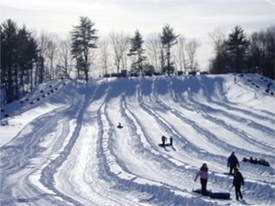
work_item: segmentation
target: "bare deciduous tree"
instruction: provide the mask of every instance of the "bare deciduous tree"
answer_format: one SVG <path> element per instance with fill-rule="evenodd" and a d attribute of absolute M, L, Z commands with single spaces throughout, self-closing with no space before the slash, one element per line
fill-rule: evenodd
<path fill-rule="evenodd" d="M 161 60 L 161 55 L 162 45 L 161 40 L 159 34 L 155 33 L 153 33 L 148 36 L 145 42 L 146 51 L 148 55 L 150 63 L 151 64 L 154 66 L 155 70 L 160 70 L 161 67 L 162 69 Z"/>
<path fill-rule="evenodd" d="M 226 36 L 224 30 L 223 30 L 219 28 L 218 28 L 213 31 L 213 32 L 208 34 L 212 41 L 214 45 L 214 48 L 216 52 L 222 52 L 224 48 L 225 38 Z"/>
<path fill-rule="evenodd" d="M 129 46 L 129 38 L 126 34 L 122 33 L 124 32 L 118 33 L 113 32 L 109 34 L 110 40 L 114 52 L 115 64 L 115 65 L 117 69 L 117 73 L 119 73 L 121 68 L 121 66 L 125 68 L 127 67 L 127 53 Z"/>
<path fill-rule="evenodd" d="M 103 69 L 103 73 L 106 74 L 108 73 L 109 61 L 110 54 L 109 51 L 109 41 L 108 39 L 104 39 L 99 42 L 99 46 L 101 54 L 101 60 L 100 60 L 102 64 Z"/>
<path fill-rule="evenodd" d="M 36 66 L 35 77 L 35 81 L 36 83 L 40 83 L 44 82 L 45 78 L 45 74 L 46 72 L 45 68 L 47 63 L 45 61 L 47 57 L 46 58 L 46 54 L 47 46 L 50 40 L 50 36 L 47 32 L 43 31 L 37 39 L 39 52 L 39 63 L 37 67 Z"/>
<path fill-rule="evenodd" d="M 43 31 L 40 35 L 38 39 L 39 48 L 40 54 L 41 56 L 45 57 L 45 56 L 47 45 L 50 40 L 50 36 L 47 32 Z"/>
<path fill-rule="evenodd" d="M 73 58 L 71 54 L 71 39 L 69 38 L 65 40 L 61 40 L 59 43 L 59 55 L 58 66 L 63 72 L 66 77 L 68 77 L 71 69 L 72 69 L 72 62 Z"/>
<path fill-rule="evenodd" d="M 185 49 L 186 39 L 182 36 L 181 35 L 178 39 L 178 43 L 176 49 L 176 60 L 177 66 L 180 71 L 186 70 L 187 68 L 187 64 L 186 60 Z"/>
<path fill-rule="evenodd" d="M 188 55 L 189 64 L 188 67 L 190 71 L 195 71 L 197 68 L 198 64 L 196 60 L 195 59 L 196 53 L 200 45 L 198 41 L 194 39 L 190 40 L 186 45 L 186 48 L 185 48 Z"/>
<path fill-rule="evenodd" d="M 248 60 L 249 62 L 250 72 L 258 72 L 270 78 L 275 78 L 275 69 L 274 71 L 275 63 L 275 25 L 274 25 L 264 30 L 253 33 L 250 38 L 249 56 Z"/>
<path fill-rule="evenodd" d="M 213 32 L 208 34 L 211 39 L 214 46 L 215 53 L 216 53 L 214 58 L 210 60 L 210 65 L 209 65 L 211 73 L 224 73 L 227 67 L 227 61 L 226 44 L 225 46 L 226 38 L 225 40 L 226 36 L 224 30 L 218 28 L 213 31 Z"/>
<path fill-rule="evenodd" d="M 50 36 L 50 39 L 47 45 L 46 46 L 46 56 L 49 60 L 50 64 L 50 72 L 49 70 L 50 79 L 54 79 L 55 77 L 54 61 L 56 60 L 56 56 L 58 48 L 57 44 L 56 37 L 52 36 Z"/>

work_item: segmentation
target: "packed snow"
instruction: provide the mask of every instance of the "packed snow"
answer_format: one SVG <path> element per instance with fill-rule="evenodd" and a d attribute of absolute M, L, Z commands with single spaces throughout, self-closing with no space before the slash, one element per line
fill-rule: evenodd
<path fill-rule="evenodd" d="M 1 115 L 0 139 L 1 169 L 1 205 L 50 205 L 120 206 L 153 205 L 163 206 L 184 205 L 275 205 L 275 96 L 265 91 L 267 83 L 272 82 L 271 91 L 275 92 L 274 81 L 255 74 L 238 75 L 235 83 L 233 74 L 221 75 L 132 77 L 124 78 L 91 79 L 87 84 L 74 80 L 59 80 L 43 84 L 23 99 L 3 107 Z M 227 158 L 234 151 L 240 162 L 240 170 L 246 181 L 243 189 L 244 201 L 235 201 L 235 194 L 232 184 L 233 177 L 228 175 Z M 230 192 L 231 200 L 213 199 L 191 192 L 201 187 L 199 181 L 194 181 L 197 172 L 203 163 L 207 163 L 209 170 L 209 176 L 207 188 L 213 192 Z M 242 162 L 243 157 L 263 159 L 270 163 L 270 167 Z M 162 135 L 173 138 L 173 146 L 159 147 Z M 116 128 L 120 122 L 123 128 Z"/>

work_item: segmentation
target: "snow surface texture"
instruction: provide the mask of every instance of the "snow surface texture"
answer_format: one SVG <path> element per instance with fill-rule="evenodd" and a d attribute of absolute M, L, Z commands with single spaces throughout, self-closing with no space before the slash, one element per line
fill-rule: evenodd
<path fill-rule="evenodd" d="M 275 103 L 275 97 L 265 92 L 267 81 L 273 83 L 269 91 L 275 91 L 274 82 L 257 75 L 238 76 L 235 84 L 233 75 L 162 77 L 146 77 L 118 79 L 93 79 L 87 84 L 80 84 L 75 81 L 61 80 L 42 85 L 25 99 L 5 106 L 2 111 L 0 148 L 1 156 L 1 205 L 63 205 L 127 206 L 146 205 L 243 205 L 275 205 Z M 194 182 L 195 175 L 204 162 L 208 164 L 210 174 L 207 188 L 215 192 L 230 192 L 232 200 L 222 200 L 212 199 L 193 193 L 192 189 L 200 188 L 200 181 Z M 227 175 L 227 159 L 233 150 L 240 161 L 240 169 L 245 179 L 243 191 L 245 201 L 240 202 L 236 201 L 232 183 L 232 177 Z M 254 165 L 240 160 L 251 157 L 267 160 L 272 167 Z M 174 147 L 158 147 L 162 135 L 174 138 Z M 122 123 L 123 129 L 117 129 L 118 121 Z M 9 117 L 3 118 L 6 113 Z"/>

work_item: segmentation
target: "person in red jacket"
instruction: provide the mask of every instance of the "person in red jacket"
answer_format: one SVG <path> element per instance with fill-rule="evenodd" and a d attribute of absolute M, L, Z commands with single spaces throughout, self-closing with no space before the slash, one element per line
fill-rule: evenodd
<path fill-rule="evenodd" d="M 238 202 L 240 196 L 241 200 L 243 197 L 241 191 L 241 185 L 244 186 L 244 180 L 242 175 L 237 168 L 234 169 L 234 173 L 233 186 L 235 187 L 236 199 Z"/>
<path fill-rule="evenodd" d="M 208 178 L 208 168 L 206 163 L 204 163 L 198 172 L 196 176 L 194 181 L 196 181 L 198 177 L 199 176 L 200 176 L 201 188 L 201 194 L 203 195 L 207 195 L 206 191 Z"/>

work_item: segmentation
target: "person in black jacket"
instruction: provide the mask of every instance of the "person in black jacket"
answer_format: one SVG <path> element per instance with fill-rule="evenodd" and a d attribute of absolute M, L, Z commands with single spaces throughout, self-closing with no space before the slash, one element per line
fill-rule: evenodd
<path fill-rule="evenodd" d="M 239 162 L 237 158 L 238 157 L 236 157 L 234 152 L 231 152 L 233 153 L 229 156 L 228 161 L 228 162 L 227 166 L 230 167 L 229 175 L 233 175 L 232 172 L 232 170 L 238 166 L 239 168 Z"/>
<path fill-rule="evenodd" d="M 162 142 L 162 146 L 165 147 L 166 145 L 165 141 L 168 140 L 166 139 L 168 138 L 163 135 L 161 138 Z"/>
<path fill-rule="evenodd" d="M 235 187 L 236 199 L 238 201 L 240 196 L 241 200 L 243 197 L 241 191 L 241 185 L 245 186 L 244 185 L 244 180 L 242 175 L 237 168 L 234 169 L 234 173 L 233 186 Z"/>
<path fill-rule="evenodd" d="M 173 139 L 174 138 L 170 137 L 170 146 L 173 146 Z"/>

